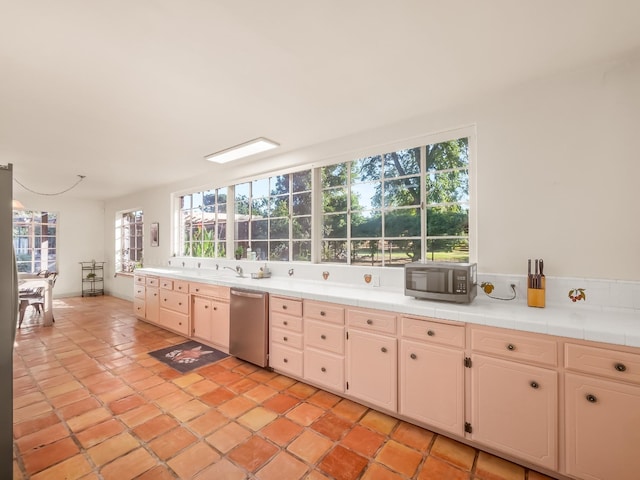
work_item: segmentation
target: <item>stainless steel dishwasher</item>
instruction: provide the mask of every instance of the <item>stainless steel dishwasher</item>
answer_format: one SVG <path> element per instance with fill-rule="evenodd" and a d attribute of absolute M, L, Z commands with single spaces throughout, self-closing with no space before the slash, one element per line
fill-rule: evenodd
<path fill-rule="evenodd" d="M 230 309 L 230 321 L 229 354 L 265 368 L 268 364 L 268 294 L 263 292 L 231 288 Z"/>

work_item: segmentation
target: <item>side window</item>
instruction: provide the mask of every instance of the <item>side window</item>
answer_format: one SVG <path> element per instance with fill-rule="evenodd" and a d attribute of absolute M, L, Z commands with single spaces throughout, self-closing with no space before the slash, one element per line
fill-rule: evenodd
<path fill-rule="evenodd" d="M 18 271 L 29 273 L 37 273 L 42 271 L 57 272 L 57 214 L 53 212 L 45 212 L 26 210 L 13 210 L 13 239 Z"/>
<path fill-rule="evenodd" d="M 182 247 L 182 254 L 186 256 L 199 257 L 226 257 L 227 196 L 227 187 L 180 196 L 180 213 L 179 217 L 180 229 L 180 240 Z"/>
<path fill-rule="evenodd" d="M 116 219 L 116 272 L 127 273 L 133 272 L 134 268 L 143 266 L 143 210 L 134 210 L 119 213 Z"/>

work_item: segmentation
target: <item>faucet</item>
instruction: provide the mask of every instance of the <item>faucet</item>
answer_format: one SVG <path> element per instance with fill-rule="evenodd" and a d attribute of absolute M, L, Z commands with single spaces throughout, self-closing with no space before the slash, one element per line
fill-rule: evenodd
<path fill-rule="evenodd" d="M 228 266 L 224 266 L 224 269 L 228 269 L 236 272 L 238 277 L 243 277 L 243 271 L 242 267 L 238 265 L 234 268 Z"/>

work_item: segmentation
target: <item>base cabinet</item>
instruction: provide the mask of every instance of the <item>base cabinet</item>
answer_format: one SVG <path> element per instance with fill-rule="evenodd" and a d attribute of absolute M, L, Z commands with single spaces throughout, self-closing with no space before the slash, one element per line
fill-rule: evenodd
<path fill-rule="evenodd" d="M 582 479 L 595 480 L 635 480 L 640 478 L 640 387 L 586 376 L 567 373 L 565 377 L 565 387 L 566 417 L 565 421 L 566 443 L 566 468 L 569 475 Z"/>
<path fill-rule="evenodd" d="M 421 342 L 402 339 L 400 348 L 399 391 L 400 401 L 399 412 L 406 416 L 460 436 L 464 436 L 464 356 L 463 351 L 426 344 Z"/>
<path fill-rule="evenodd" d="M 397 405 L 397 338 L 388 336 L 354 329 L 350 329 L 347 338 L 347 393 L 371 404 L 379 406 L 387 410 L 396 411 Z"/>
<path fill-rule="evenodd" d="M 228 352 L 229 346 L 229 303 L 222 301 L 204 297 L 197 296 L 193 296 L 192 313 L 192 336 L 202 339 L 213 344 L 218 347 L 223 351 Z"/>
<path fill-rule="evenodd" d="M 472 408 L 471 431 L 471 438 L 475 441 L 503 452 L 553 470 L 558 468 L 557 442 L 558 434 L 558 371 L 480 355 L 473 355 L 471 373 L 471 404 Z"/>

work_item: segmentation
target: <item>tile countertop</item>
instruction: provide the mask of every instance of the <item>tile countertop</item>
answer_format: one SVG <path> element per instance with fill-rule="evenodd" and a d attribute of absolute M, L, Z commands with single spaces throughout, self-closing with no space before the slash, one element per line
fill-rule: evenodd
<path fill-rule="evenodd" d="M 137 269 L 136 273 L 160 276 L 170 278 L 264 291 L 273 294 L 389 311 L 400 313 L 518 330 L 636 347 L 640 347 L 640 313 L 636 310 L 620 310 L 610 311 L 591 308 L 582 303 L 571 304 L 566 307 L 550 306 L 543 308 L 532 308 L 517 302 L 502 301 L 489 298 L 480 291 L 472 303 L 467 305 L 423 300 L 405 296 L 403 291 L 372 287 L 284 277 L 275 277 L 263 279 L 252 279 L 249 274 L 242 278 L 227 270 L 200 270 L 165 267 Z"/>

